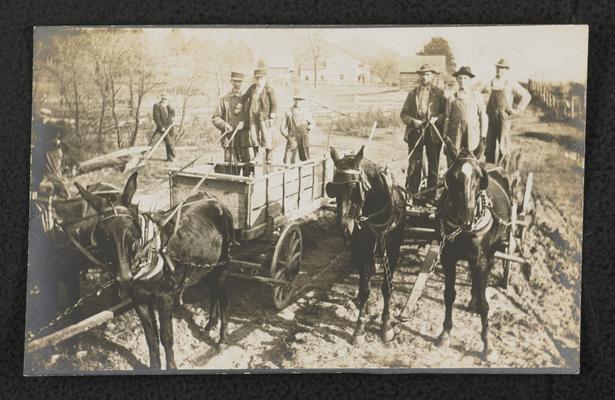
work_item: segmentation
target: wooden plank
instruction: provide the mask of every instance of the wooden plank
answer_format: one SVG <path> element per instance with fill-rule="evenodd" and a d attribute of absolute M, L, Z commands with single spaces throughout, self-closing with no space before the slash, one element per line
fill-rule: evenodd
<path fill-rule="evenodd" d="M 109 309 L 96 314 L 76 324 L 69 326 L 44 337 L 32 341 L 26 344 L 25 353 L 30 353 L 47 347 L 56 345 L 77 335 L 86 332 L 111 320 L 129 310 L 132 305 L 131 301 L 127 300 Z"/>
<path fill-rule="evenodd" d="M 438 255 L 438 249 L 439 247 L 437 241 L 432 241 L 430 245 L 428 245 L 426 257 L 423 261 L 419 274 L 415 282 L 410 295 L 403 310 L 400 312 L 404 313 L 407 309 L 412 313 L 415 305 L 419 299 L 426 285 L 427 280 L 431 272 L 431 266 Z"/>

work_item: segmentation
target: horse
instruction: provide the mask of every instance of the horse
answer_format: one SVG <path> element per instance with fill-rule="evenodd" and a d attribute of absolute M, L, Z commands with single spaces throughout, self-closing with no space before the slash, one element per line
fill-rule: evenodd
<path fill-rule="evenodd" d="M 359 315 L 353 335 L 353 343 L 359 345 L 364 343 L 367 306 L 370 290 L 370 279 L 376 273 L 374 257 L 376 253 L 383 255 L 384 277 L 381 289 L 384 302 L 381 327 L 381 337 L 384 342 L 392 341 L 394 334 L 390 321 L 389 305 L 392 294 L 392 285 L 393 275 L 398 261 L 406 223 L 405 192 L 400 186 L 396 185 L 388 171 L 382 169 L 374 163 L 364 158 L 364 146 L 355 156 L 349 155 L 341 158 L 335 148 L 331 147 L 330 154 L 335 166 L 334 179 L 326 185 L 326 192 L 329 198 L 336 198 L 338 227 L 350 238 L 351 260 L 359 272 L 359 289 L 357 300 Z"/>
<path fill-rule="evenodd" d="M 510 184 L 506 172 L 501 168 L 483 164 L 468 150 L 462 149 L 452 163 L 444 177 L 445 188 L 437 208 L 438 231 L 442 239 L 440 257 L 445 278 L 444 300 L 445 304 L 445 315 L 442 332 L 436 340 L 436 346 L 448 346 L 450 339 L 450 332 L 453 326 L 452 319 L 453 304 L 456 296 L 455 286 L 457 262 L 462 259 L 468 261 L 470 270 L 472 298 L 469 309 L 480 314 L 482 326 L 481 337 L 483 344 L 481 359 L 493 362 L 497 355 L 489 349 L 488 330 L 488 319 L 489 305 L 486 297 L 489 275 L 493 265 L 495 252 L 503 247 L 507 234 L 511 211 Z"/>
<path fill-rule="evenodd" d="M 32 200 L 30 226 L 28 283 L 29 292 L 38 293 L 32 300 L 31 316 L 28 320 L 28 331 L 34 331 L 40 329 L 60 312 L 60 308 L 65 308 L 76 303 L 80 295 L 80 273 L 89 266 L 102 263 L 88 258 L 89 254 L 104 258 L 92 243 L 88 235 L 95 222 L 97 215 L 95 210 L 80 196 L 61 198 L 43 196 Z M 103 198 L 113 202 L 120 198 L 121 190 L 108 183 L 98 183 L 87 186 L 89 191 L 99 194 Z M 61 322 L 70 323 L 78 319 L 80 313 L 78 309 Z M 66 294 L 63 302 L 58 299 L 62 286 Z M 77 245 L 86 251 L 87 256 Z M 55 328 L 61 324 L 59 320 Z"/>
<path fill-rule="evenodd" d="M 149 351 L 150 369 L 161 369 L 160 342 L 164 348 L 167 369 L 177 369 L 173 347 L 173 312 L 174 300 L 188 287 L 208 275 L 213 299 L 211 303 L 210 319 L 206 329 L 210 329 L 220 321 L 219 349 L 224 346 L 229 300 L 226 284 L 227 267 L 229 262 L 229 248 L 233 240 L 233 219 L 229 210 L 213 196 L 198 193 L 168 210 L 145 215 L 158 225 L 161 246 L 158 261 L 145 269 L 139 269 L 139 255 L 146 245 L 142 246 L 132 258 L 119 256 L 120 250 L 132 248 L 131 243 L 135 243 L 136 215 L 132 211 L 126 219 L 114 218 L 95 232 L 96 242 L 109 244 L 110 248 L 116 248 L 118 256 L 116 275 L 123 289 L 127 293 L 142 324 Z M 103 200 L 80 187 L 83 196 L 101 215 L 105 221 Z M 159 316 L 160 337 L 155 313 L 157 309 Z M 122 236 L 131 232 L 129 236 Z"/>

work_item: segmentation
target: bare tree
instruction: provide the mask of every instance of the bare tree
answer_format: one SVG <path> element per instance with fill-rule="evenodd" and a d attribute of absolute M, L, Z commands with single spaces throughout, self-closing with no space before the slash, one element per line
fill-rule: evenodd
<path fill-rule="evenodd" d="M 131 93 L 133 93 L 136 98 L 136 104 L 134 108 L 134 119 L 135 125 L 132 136 L 129 143 L 131 147 L 135 146 L 139 130 L 140 118 L 140 112 L 143 99 L 147 93 L 157 87 L 159 83 L 156 79 L 149 56 L 143 53 L 137 53 L 133 61 L 133 67 L 129 71 L 130 77 Z"/>
<path fill-rule="evenodd" d="M 314 87 L 317 88 L 318 76 L 318 65 L 320 61 L 321 57 L 321 53 L 323 45 L 323 40 L 321 35 L 317 32 L 308 32 L 308 37 L 313 64 L 314 78 Z"/>
<path fill-rule="evenodd" d="M 383 83 L 390 84 L 396 79 L 399 70 L 398 61 L 393 53 L 389 52 L 382 52 L 374 62 L 372 67 L 371 72 L 375 74 Z"/>

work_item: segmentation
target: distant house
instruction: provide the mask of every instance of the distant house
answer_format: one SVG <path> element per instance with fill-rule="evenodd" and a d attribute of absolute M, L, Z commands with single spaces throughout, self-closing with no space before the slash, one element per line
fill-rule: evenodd
<path fill-rule="evenodd" d="M 368 66 L 344 54 L 339 53 L 328 57 L 324 62 L 320 60 L 317 69 L 317 77 L 319 84 L 330 86 L 341 85 L 360 85 L 369 82 L 370 78 Z M 311 60 L 307 60 L 300 70 L 299 76 L 300 82 L 313 84 L 314 79 L 314 68 Z"/>
<path fill-rule="evenodd" d="M 418 85 L 418 74 L 416 71 L 424 64 L 429 64 L 437 70 L 441 74 L 446 73 L 446 56 L 421 56 L 417 55 L 404 59 L 400 64 L 400 89 L 406 90 L 410 90 Z"/>
<path fill-rule="evenodd" d="M 295 66 L 295 62 L 292 56 L 288 55 L 286 56 L 272 56 L 267 59 L 266 63 L 268 74 L 268 80 L 272 82 L 278 83 L 284 85 L 288 85 L 292 80 L 296 70 Z"/>

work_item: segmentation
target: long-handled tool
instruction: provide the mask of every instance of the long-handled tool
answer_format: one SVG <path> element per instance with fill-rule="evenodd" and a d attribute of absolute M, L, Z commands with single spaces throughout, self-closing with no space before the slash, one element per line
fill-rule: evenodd
<path fill-rule="evenodd" d="M 366 144 L 364 149 L 364 153 L 365 155 L 368 148 L 372 141 L 372 139 L 376 131 L 377 125 L 377 121 L 374 121 L 368 140 L 367 144 Z"/>
<path fill-rule="evenodd" d="M 148 159 L 154 152 L 166 137 L 169 133 L 171 129 L 175 124 L 170 124 L 161 136 L 150 150 L 142 155 L 138 159 L 137 157 L 133 158 L 127 162 L 124 169 L 123 173 L 129 173 L 138 168 L 142 166 L 142 163 Z"/>

